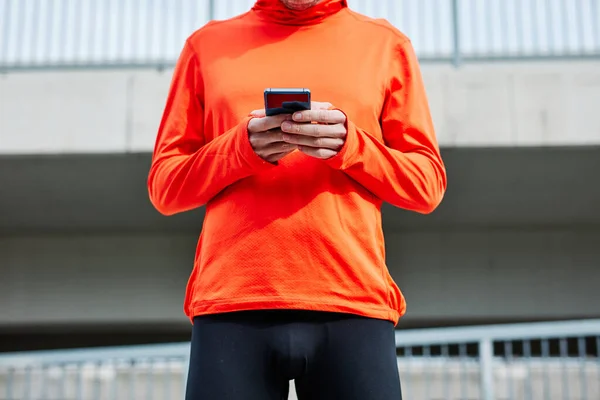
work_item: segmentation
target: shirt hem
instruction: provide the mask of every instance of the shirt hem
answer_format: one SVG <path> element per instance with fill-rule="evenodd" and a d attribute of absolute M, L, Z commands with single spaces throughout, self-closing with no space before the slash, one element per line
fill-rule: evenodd
<path fill-rule="evenodd" d="M 255 299 L 246 299 L 231 301 L 224 300 L 220 301 L 204 301 L 193 304 L 189 307 L 188 317 L 193 324 L 193 318 L 197 316 L 242 311 L 267 310 L 303 310 L 312 311 L 344 313 L 362 316 L 370 318 L 387 320 L 397 325 L 400 318 L 404 313 L 390 308 L 380 307 L 327 303 L 319 303 L 309 300 L 283 299 L 272 299 L 259 298 Z"/>

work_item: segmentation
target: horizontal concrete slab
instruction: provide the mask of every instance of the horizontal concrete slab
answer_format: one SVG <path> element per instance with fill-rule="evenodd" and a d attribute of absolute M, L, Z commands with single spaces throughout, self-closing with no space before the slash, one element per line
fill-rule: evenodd
<path fill-rule="evenodd" d="M 597 111 L 600 100 L 600 61 L 549 62 L 470 64 L 457 69 L 446 65 L 424 64 L 422 69 L 440 144 L 445 147 L 534 146 L 590 145 L 600 144 L 600 115 Z M 173 71 L 134 70 L 80 71 L 10 73 L 0 76 L 0 154 L 110 153 L 148 151 L 152 149 Z"/>
<path fill-rule="evenodd" d="M 593 147 L 445 149 L 443 153 L 449 173 L 449 189 L 443 204 L 432 215 L 420 215 L 385 206 L 383 219 L 388 245 L 388 265 L 410 303 L 406 324 L 546 318 L 573 318 L 598 316 L 597 279 L 600 236 L 600 185 L 596 185 L 600 162 L 600 146 Z M 0 330 L 11 326 L 18 330 L 34 321 L 39 326 L 113 325 L 126 326 L 189 326 L 182 313 L 183 290 L 192 265 L 195 244 L 202 224 L 203 209 L 165 218 L 150 206 L 145 185 L 150 157 L 149 153 L 92 155 L 0 156 L 0 305 Z"/>
<path fill-rule="evenodd" d="M 567 319 L 600 317 L 600 293 L 597 289 L 600 271 L 596 264 L 600 256 L 600 229 L 590 229 L 583 227 L 537 230 L 521 225 L 501 230 L 466 228 L 441 232 L 407 230 L 387 233 L 387 263 L 392 275 L 406 296 L 408 307 L 403 323 L 424 323 L 439 321 L 456 324 L 466 321 L 488 322 L 492 320 Z M 0 260 L 2 275 L 0 283 L 0 332 L 11 328 L 27 330 L 33 327 L 62 326 L 141 325 L 189 327 L 189 322 L 183 313 L 183 301 L 186 284 L 192 269 L 197 236 L 193 233 L 80 233 L 69 234 L 14 236 L 0 236 Z"/>
<path fill-rule="evenodd" d="M 129 145 L 127 130 L 130 118 L 129 108 L 132 103 L 129 88 L 133 79 L 130 74 L 119 72 L 95 72 L 87 73 L 15 74 L 0 76 L 0 153 L 31 153 L 35 154 L 109 152 L 123 152 Z"/>
<path fill-rule="evenodd" d="M 508 226 L 518 224 L 533 226 L 564 225 L 600 225 L 600 187 L 597 176 L 600 169 L 600 146 L 594 147 L 578 147 L 459 149 L 446 149 L 442 152 L 448 172 L 448 190 L 442 204 L 433 214 L 424 216 L 385 206 L 383 219 L 385 227 L 391 229 L 419 228 L 452 229 L 458 226 Z M 199 231 L 202 223 L 203 209 L 163 218 L 149 203 L 146 183 L 150 162 L 150 153 L 90 155 L 0 156 L 0 234 L 89 231 Z"/>

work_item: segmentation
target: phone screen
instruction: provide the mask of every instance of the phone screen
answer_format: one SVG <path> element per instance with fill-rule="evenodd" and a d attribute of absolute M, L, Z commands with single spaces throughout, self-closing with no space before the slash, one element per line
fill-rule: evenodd
<path fill-rule="evenodd" d="M 270 109 L 282 108 L 284 102 L 295 102 L 308 103 L 310 102 L 308 93 L 297 93 L 293 94 L 281 93 L 269 93 L 266 97 L 266 107 Z"/>

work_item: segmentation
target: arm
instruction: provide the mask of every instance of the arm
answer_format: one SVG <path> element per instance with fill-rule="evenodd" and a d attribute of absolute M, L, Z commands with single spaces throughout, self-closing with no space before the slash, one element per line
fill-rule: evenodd
<path fill-rule="evenodd" d="M 203 84 L 196 54 L 187 41 L 174 70 L 173 78 L 156 141 L 148 181 L 148 187 L 150 199 L 155 208 L 164 215 L 171 215 L 200 207 L 228 186 L 259 171 L 274 166 L 259 157 L 253 150 L 249 142 L 247 128 L 250 117 L 245 119 L 232 129 L 207 142 L 204 135 Z"/>
<path fill-rule="evenodd" d="M 384 143 L 347 120 L 347 134 L 345 144 L 337 155 L 324 161 L 332 167 L 343 171 L 383 201 L 398 207 L 421 213 L 430 213 L 438 206 L 444 195 L 447 183 L 446 172 L 439 150 L 422 79 L 416 56 L 409 41 L 405 41 L 399 48 L 392 67 L 393 75 L 381 115 L 381 121 Z"/>

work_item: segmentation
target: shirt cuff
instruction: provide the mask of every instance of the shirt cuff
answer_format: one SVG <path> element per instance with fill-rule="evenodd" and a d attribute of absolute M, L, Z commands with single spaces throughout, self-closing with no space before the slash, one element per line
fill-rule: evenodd
<path fill-rule="evenodd" d="M 255 117 L 247 117 L 237 126 L 236 139 L 236 148 L 238 149 L 238 153 L 241 159 L 246 166 L 253 171 L 267 170 L 276 166 L 278 164 L 271 163 L 263 159 L 255 152 L 250 143 L 249 139 L 248 122 Z"/>
<path fill-rule="evenodd" d="M 345 125 L 347 132 L 344 145 L 336 155 L 328 159 L 324 160 L 324 162 L 333 168 L 342 170 L 347 168 L 354 163 L 354 161 L 358 152 L 358 132 L 355 124 L 350 121 L 346 113 L 338 108 L 332 107 L 329 110 L 337 110 L 343 113 L 346 117 L 346 121 Z"/>

